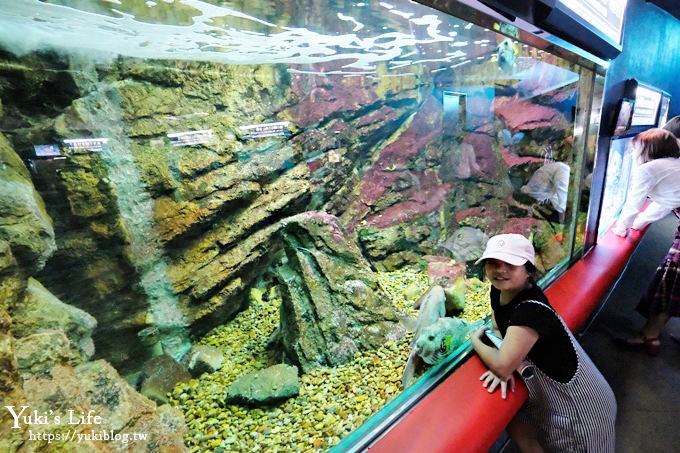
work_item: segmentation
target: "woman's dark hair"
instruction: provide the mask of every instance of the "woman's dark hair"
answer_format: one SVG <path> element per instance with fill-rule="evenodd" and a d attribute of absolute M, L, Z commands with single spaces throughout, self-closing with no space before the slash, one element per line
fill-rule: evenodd
<path fill-rule="evenodd" d="M 680 157 L 680 146 L 676 137 L 672 133 L 665 129 L 653 128 L 640 133 L 635 137 L 634 142 L 638 145 L 635 151 L 639 157 L 642 164 L 649 161 L 662 158 L 675 158 Z"/>
<path fill-rule="evenodd" d="M 680 139 L 680 115 L 672 118 L 663 126 L 663 129 L 667 130 L 676 136 L 676 138 Z"/>

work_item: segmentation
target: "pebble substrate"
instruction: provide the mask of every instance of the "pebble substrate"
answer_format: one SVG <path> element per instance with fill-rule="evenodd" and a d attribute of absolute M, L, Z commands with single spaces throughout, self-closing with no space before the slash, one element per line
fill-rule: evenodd
<path fill-rule="evenodd" d="M 200 340 L 199 344 L 215 346 L 224 351 L 225 365 L 217 372 L 203 374 L 200 378 L 178 384 L 170 395 L 171 404 L 183 411 L 188 426 L 185 441 L 191 452 L 311 452 L 327 450 L 362 424 L 369 417 L 377 412 L 402 391 L 401 377 L 410 349 L 411 333 L 399 341 L 387 343 L 379 349 L 356 354 L 351 363 L 333 368 L 316 369 L 300 377 L 301 385 L 300 395 L 274 407 L 253 408 L 223 404 L 224 397 L 230 384 L 244 374 L 273 365 L 265 350 L 266 343 L 279 321 L 278 307 L 279 301 L 273 298 L 263 298 L 264 289 L 252 289 L 250 308 L 240 313 L 230 324 L 216 328 Z M 412 308 L 414 303 L 429 286 L 427 275 L 418 271 L 406 269 L 400 271 L 379 273 L 380 283 L 399 312 L 417 317 L 417 311 Z M 465 310 L 460 317 L 467 320 L 478 320 L 489 315 L 488 284 L 472 278 L 468 283 Z"/>

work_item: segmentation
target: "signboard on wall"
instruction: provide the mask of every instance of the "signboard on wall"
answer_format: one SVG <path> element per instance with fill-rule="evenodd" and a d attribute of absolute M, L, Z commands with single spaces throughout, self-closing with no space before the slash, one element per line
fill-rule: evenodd
<path fill-rule="evenodd" d="M 213 143 L 214 138 L 213 129 L 205 129 L 207 130 L 189 131 L 172 133 L 168 133 L 167 136 L 172 146 L 177 147 L 200 145 Z"/>
<path fill-rule="evenodd" d="M 621 52 L 621 40 L 624 15 L 628 0 L 534 0 L 536 4 L 534 17 L 536 25 L 586 50 L 599 57 L 609 59 L 614 58 Z"/>
<path fill-rule="evenodd" d="M 620 45 L 624 13 L 628 0 L 559 0 L 564 6 L 605 35 L 615 43 Z"/>
<path fill-rule="evenodd" d="M 657 115 L 661 101 L 662 93 L 659 91 L 640 85 L 637 88 L 635 98 L 635 105 L 631 122 L 631 126 L 657 126 Z"/>
<path fill-rule="evenodd" d="M 264 123 L 240 126 L 239 129 L 243 134 L 241 138 L 243 140 L 247 140 L 280 136 L 290 136 L 291 132 L 288 127 L 290 123 L 287 120 L 282 122 Z"/>
<path fill-rule="evenodd" d="M 70 152 L 74 152 L 79 150 L 83 150 L 93 152 L 100 152 L 104 150 L 108 142 L 108 138 L 71 138 L 62 140 Z"/>

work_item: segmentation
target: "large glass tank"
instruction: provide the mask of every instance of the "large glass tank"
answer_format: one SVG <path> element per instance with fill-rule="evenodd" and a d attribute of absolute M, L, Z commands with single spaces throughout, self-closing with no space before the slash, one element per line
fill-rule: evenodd
<path fill-rule="evenodd" d="M 442 360 L 455 363 L 466 350 L 465 337 L 488 316 L 487 287 L 477 261 L 489 236 L 511 232 L 527 235 L 536 247 L 538 273 L 544 283 L 568 265 L 582 247 L 596 132 L 590 113 L 599 101 L 597 66 L 533 36 L 462 6 L 455 17 L 409 1 L 282 0 L 278 1 L 120 0 L 3 0 L 0 21 L 0 231 L 3 340 L 3 406 L 27 407 L 49 416 L 41 431 L 63 436 L 49 441 L 35 439 L 27 424 L 11 430 L 0 443 L 11 451 L 32 442 L 41 448 L 68 448 L 67 428 L 84 435 L 92 429 L 110 432 L 110 438 L 83 437 L 94 450 L 109 442 L 147 442 L 168 451 L 325 451 L 341 441 L 410 389 L 419 388 Z M 435 307 L 455 322 L 438 357 L 425 364 L 411 355 L 419 307 Z M 53 414 L 70 414 L 99 414 L 99 423 L 59 424 Z M 147 432 L 147 441 L 130 437 Z"/>

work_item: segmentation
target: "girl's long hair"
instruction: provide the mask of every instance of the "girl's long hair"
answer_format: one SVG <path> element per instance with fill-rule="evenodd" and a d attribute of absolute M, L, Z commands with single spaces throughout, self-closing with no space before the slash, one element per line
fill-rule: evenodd
<path fill-rule="evenodd" d="M 643 163 L 662 158 L 676 158 L 680 157 L 680 147 L 676 138 L 670 131 L 659 128 L 652 128 L 640 133 L 635 137 L 634 142 L 637 145 L 635 151 L 639 162 Z"/>

